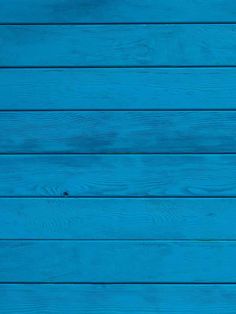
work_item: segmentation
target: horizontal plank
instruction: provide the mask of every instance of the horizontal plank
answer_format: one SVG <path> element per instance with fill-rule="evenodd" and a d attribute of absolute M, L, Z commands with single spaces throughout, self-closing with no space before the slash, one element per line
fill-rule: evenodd
<path fill-rule="evenodd" d="M 122 1 L 116 0 L 101 1 L 69 0 L 34 0 L 34 5 L 32 6 L 30 0 L 10 0 L 12 1 L 1 0 L 0 5 L 1 9 L 0 14 L 0 23 L 110 23 L 153 22 L 230 22 L 235 21 L 235 3 L 231 0 L 178 0 L 147 0 L 149 1 L 135 0 Z"/>
<path fill-rule="evenodd" d="M 164 69 L 160 68 L 132 69 L 134 68 L 116 69 L 85 69 L 81 68 L 79 69 L 0 69 L 0 109 L 14 110 L 15 109 L 28 109 L 32 110 L 39 109 L 123 109 L 225 109 L 236 109 L 236 91 L 235 87 L 236 77 L 236 68 L 168 68 Z"/>
<path fill-rule="evenodd" d="M 121 199 L 117 198 L 107 199 L 98 198 L 88 199 L 61 199 L 53 198 L 49 199 L 27 198 L 2 198 L 0 201 L 0 239 L 173 239 L 177 240 L 182 239 L 219 239 L 223 240 L 232 239 L 236 240 L 236 230 L 235 226 L 236 212 L 236 198 L 228 198 L 196 199 L 192 198 L 186 199 L 173 198 L 153 199 Z"/>
<path fill-rule="evenodd" d="M 137 284 L 111 285 L 107 284 L 103 285 L 91 285 L 87 284 L 83 285 L 36 285 L 12 284 L 10 285 L 0 285 L 0 292 L 1 296 L 0 311 L 3 313 L 15 314 L 16 313 L 21 314 L 30 313 L 39 314 L 47 312 L 51 314 L 61 314 L 68 313 L 72 314 L 85 313 L 105 313 L 109 314 L 134 313 L 168 313 L 211 314 L 218 313 L 225 314 L 234 313 L 236 305 L 236 289 L 235 285 L 209 285 L 205 284 L 171 285 L 172 284 L 160 285 L 155 284 L 145 285 Z"/>
<path fill-rule="evenodd" d="M 236 282 L 235 264 L 236 260 L 236 241 L 230 241 L 125 241 L 86 241 L 20 240 L 1 240 L 0 245 L 0 282 L 8 283 L 12 282 L 16 283 L 45 282 L 57 283 L 61 282 L 94 283 L 100 282 L 105 283 L 154 283 L 161 282 L 165 283 L 176 282 L 184 283 L 191 282 L 212 283 L 216 282 L 229 283 Z"/>
<path fill-rule="evenodd" d="M 215 66 L 236 65 L 235 43 L 236 39 L 236 24 L 214 24 L 208 25 L 204 24 L 186 25 L 156 25 L 149 24 L 145 25 L 53 25 L 49 26 L 41 25 L 0 25 L 0 40 L 1 44 L 0 57 L 0 66 L 113 66 Z"/>
<path fill-rule="evenodd" d="M 0 112 L 0 125 L 1 129 L 0 144 L 0 153 L 123 153 L 232 153 L 236 153 L 236 111 L 213 111 L 209 112 L 189 111 L 161 112 L 145 111 L 101 111 L 97 112 L 85 111 L 77 112 Z"/>
<path fill-rule="evenodd" d="M 0 155 L 0 196 L 105 196 L 236 196 L 236 155 L 187 155 L 88 155 Z"/>

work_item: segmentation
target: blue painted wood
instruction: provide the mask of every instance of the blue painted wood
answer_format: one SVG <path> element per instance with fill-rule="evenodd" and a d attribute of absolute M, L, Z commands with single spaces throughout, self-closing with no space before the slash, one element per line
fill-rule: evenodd
<path fill-rule="evenodd" d="M 1 240 L 0 245 L 0 282 L 25 282 L 46 282 L 57 283 L 61 282 L 88 283 L 125 283 L 136 283 L 177 282 L 181 283 L 188 282 L 212 283 L 216 282 L 227 283 L 235 283 L 236 279 L 235 267 L 236 257 L 236 241 L 230 241 L 125 241 L 68 241 L 64 240 L 56 241 L 50 240 L 44 241 L 24 240 Z"/>
<path fill-rule="evenodd" d="M 36 0 L 32 7 L 28 0 L 7 2 L 0 0 L 0 23 L 54 23 L 54 25 L 0 25 L 0 67 L 38 67 L 38 69 L 0 69 L 0 110 L 54 110 L 61 109 L 66 112 L 0 112 L 0 153 L 19 153 L 24 155 L 0 155 L 0 283 L 26 282 L 60 283 L 125 283 L 185 283 L 217 282 L 221 285 L 0 285 L 0 312 L 22 313 L 26 311 L 58 313 L 98 312 L 107 313 L 160 313 L 235 313 L 235 286 L 222 283 L 236 283 L 235 266 L 236 255 L 235 228 L 235 201 L 236 191 L 236 155 L 220 155 L 224 153 L 235 153 L 235 111 L 219 112 L 177 111 L 181 109 L 235 109 L 236 58 L 235 53 L 236 27 L 235 23 L 236 2 L 228 0 L 188 0 L 109 1 Z M 175 112 L 162 112 L 98 111 L 102 109 L 175 109 Z M 68 109 L 98 109 L 97 112 L 67 112 Z M 127 155 L 126 153 L 169 153 L 160 155 Z M 232 66 L 232 68 L 201 68 L 201 66 Z M 96 25 L 72 25 L 74 23 L 99 23 Z M 50 67 L 73 67 L 69 69 L 50 69 Z M 216 24 L 183 24 L 191 22 Z M 174 156 L 170 153 L 188 153 Z M 80 152 L 85 155 L 68 155 Z M 154 68 L 159 67 L 179 67 L 183 68 Z M 161 198 L 168 196 L 185 198 Z M 198 153 L 220 153 L 215 155 Z M 217 197 L 207 199 L 200 196 Z M 110 153 L 124 153 L 116 156 Z M 108 198 L 112 196 L 129 198 Z M 25 196 L 38 198 L 21 198 Z"/>
<path fill-rule="evenodd" d="M 236 155 L 221 155 L 221 153 L 235 153 L 235 111 L 220 112 L 216 109 L 235 109 L 236 68 L 202 68 L 198 66 L 236 66 L 235 45 L 236 24 L 183 24 L 188 23 L 235 22 L 236 4 L 231 0 L 147 0 L 107 1 L 35 0 L 33 5 L 27 0 L 0 1 L 0 23 L 69 23 L 70 25 L 0 25 L 0 67 L 13 67 L 0 70 L 0 110 L 63 110 L 63 112 L 0 112 L 0 154 L 23 153 L 23 155 L 0 155 L 0 283 L 0 306 L 0 312 L 13 314 L 26 312 L 75 313 L 231 313 L 235 312 L 235 286 L 222 283 L 236 283 L 235 267 L 236 255 L 235 209 L 236 195 Z M 174 112 L 136 111 L 104 111 L 108 109 L 174 109 Z M 72 25 L 74 23 L 129 23 L 125 25 Z M 209 112 L 177 111 L 181 109 L 215 109 Z M 68 109 L 97 110 L 97 112 L 67 112 Z M 127 155 L 127 153 L 162 153 L 162 155 Z M 70 285 L 81 282 L 102 283 L 94 285 Z M 38 67 L 37 69 L 14 69 L 14 67 Z M 182 284 L 152 285 L 153 282 Z M 5 284 L 19 282 L 35 285 Z M 119 285 L 109 285 L 104 283 L 126 283 Z M 71 69 L 50 69 L 59 66 Z M 171 153 L 189 153 L 176 156 Z M 80 152 L 85 155 L 69 155 Z M 206 195 L 215 198 L 199 198 Z M 214 155 L 198 153 L 220 153 Z"/>
<path fill-rule="evenodd" d="M 29 285 L 18 285 L 13 284 L 9 285 L 0 285 L 0 290 L 1 298 L 0 309 L 1 313 L 16 314 L 14 313 L 22 314 L 29 313 L 40 314 L 44 313 L 59 314 L 97 313 L 116 314 L 140 313 L 144 314 L 151 313 L 174 313 L 181 314 L 185 313 L 194 314 L 209 314 L 218 313 L 225 314 L 234 313 L 236 305 L 236 289 L 235 285 L 212 285 L 203 284 L 173 285 L 169 284 L 163 285 L 157 285 L 153 284 L 147 285 L 134 284 L 116 285 L 62 285 Z"/>
<path fill-rule="evenodd" d="M 186 25 L 154 25 L 148 24 L 146 25 L 42 25 L 0 25 L 0 40 L 1 44 L 0 57 L 0 66 L 105 66 L 222 66 L 236 66 L 235 44 L 236 38 L 236 24 Z"/>
<path fill-rule="evenodd" d="M 236 212 L 236 198 L 214 198 L 186 199 L 174 198 L 152 199 L 147 198 L 141 199 L 98 198 L 70 199 L 53 198 L 49 199 L 31 198 L 2 198 L 0 201 L 0 239 L 122 239 L 171 239 L 175 240 L 186 239 L 202 239 L 200 240 L 218 239 L 225 240 L 232 239 L 236 240 L 236 230 L 235 226 Z"/>
<path fill-rule="evenodd" d="M 38 109 L 64 109 L 120 109 L 225 109 L 236 109 L 235 98 L 236 100 L 236 68 L 152 68 L 98 69 L 79 69 L 0 69 L 0 109 L 14 110 L 27 109 L 33 110 Z"/>
<path fill-rule="evenodd" d="M 79 112 L 0 112 L 0 124 L 1 128 L 0 143 L 0 153 L 115 153 L 215 153 L 219 152 L 226 153 L 236 153 L 236 112 L 214 111 L 209 112 L 189 111 L 165 112 L 141 111 L 95 112 L 87 111 Z"/>
<path fill-rule="evenodd" d="M 84 155 L 5 155 L 0 156 L 0 196 L 147 196 L 236 196 L 236 155 L 187 155 L 92 155 L 86 154 Z"/>
<path fill-rule="evenodd" d="M 97 1 L 85 0 L 34 0 L 33 6 L 31 0 L 1 0 L 0 5 L 1 9 L 0 14 L 0 22 L 3 23 L 94 23 L 146 22 L 216 22 L 235 21 L 236 8 L 234 0 L 154 0 L 128 0 L 124 1 L 116 0 Z"/>

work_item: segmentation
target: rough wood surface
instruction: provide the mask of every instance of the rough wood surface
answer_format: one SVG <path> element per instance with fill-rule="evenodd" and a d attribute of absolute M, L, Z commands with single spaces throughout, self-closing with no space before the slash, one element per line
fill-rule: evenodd
<path fill-rule="evenodd" d="M 9 285 L 0 285 L 0 292 L 1 296 L 0 309 L 1 313 L 18 314 L 32 313 L 37 314 L 47 313 L 54 314 L 76 314 L 80 313 L 119 314 L 137 313 L 144 314 L 150 313 L 154 314 L 158 313 L 195 314 L 213 314 L 217 313 L 226 314 L 234 314 L 236 305 L 236 289 L 235 285 L 207 285 L 203 284 L 194 285 L 190 284 L 186 285 L 131 285 L 127 284 L 121 285 L 54 285 L 29 285 L 16 285 L 13 284 Z"/>
<path fill-rule="evenodd" d="M 99 198 L 70 199 L 52 198 L 47 199 L 31 198 L 1 198 L 0 203 L 0 239 L 115 239 L 171 239 L 175 240 L 186 239 L 199 239 L 203 240 L 218 239 L 225 240 L 232 239 L 236 240 L 236 230 L 235 226 L 236 212 L 236 198 L 198 198 L 188 198 L 184 199 L 176 198 L 150 199 L 146 198 L 132 199 L 109 198 L 105 199 Z"/>
<path fill-rule="evenodd" d="M 0 41 L 1 45 L 0 56 L 0 66 L 14 67 L 75 66 L 107 67 L 118 66 L 188 66 L 236 66 L 236 50 L 235 46 L 236 36 L 236 24 L 204 24 L 178 25 L 174 24 L 156 25 L 151 24 L 141 25 L 133 25 L 128 25 L 7 25 L 0 25 Z"/>
<path fill-rule="evenodd" d="M 155 0 L 128 0 L 124 1 L 116 0 L 97 1 L 87 0 L 34 0 L 33 6 L 31 0 L 10 0 L 12 1 L 1 0 L 0 5 L 1 9 L 0 14 L 0 22 L 3 23 L 127 23 L 150 22 L 148 23 L 159 22 L 231 22 L 235 21 L 235 14 L 236 12 L 234 0 Z"/>
<path fill-rule="evenodd" d="M 93 196 L 126 196 L 137 197 L 144 196 L 148 197 L 159 196 L 236 196 L 236 155 L 186 154 L 180 155 L 97 155 L 84 154 L 82 155 L 0 155 L 0 196 Z"/>
<path fill-rule="evenodd" d="M 106 68 L 92 69 L 88 68 L 52 69 L 45 69 L 0 69 L 0 110 L 15 110 L 35 110 L 78 109 L 82 110 L 113 109 L 123 110 L 154 109 L 172 109 L 176 110 L 183 109 L 236 109 L 236 91 L 235 87 L 236 81 L 236 68 L 121 68 Z"/>
<path fill-rule="evenodd" d="M 0 124 L 1 128 L 0 143 L 0 153 L 115 153 L 228 153 L 236 153 L 236 111 L 225 112 L 219 111 L 204 112 L 194 111 L 181 111 L 173 112 L 165 111 L 159 112 L 151 111 L 107 112 L 103 111 L 95 112 L 82 111 L 84 112 L 0 112 Z"/>
<path fill-rule="evenodd" d="M 56 241 L 46 240 L 39 241 L 27 240 L 0 240 L 0 282 L 4 283 L 17 282 L 44 282 L 61 283 L 65 282 L 84 283 L 155 283 L 159 282 L 166 283 L 192 283 L 213 283 L 217 282 L 226 283 L 236 283 L 235 267 L 236 257 L 236 241 L 130 241 L 87 241 L 74 241 L 60 240 Z"/>

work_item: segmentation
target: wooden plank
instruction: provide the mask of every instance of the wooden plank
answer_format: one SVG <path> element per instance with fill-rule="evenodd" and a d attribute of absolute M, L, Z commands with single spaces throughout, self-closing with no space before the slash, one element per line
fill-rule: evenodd
<path fill-rule="evenodd" d="M 85 313 L 105 313 L 109 314 L 134 313 L 140 313 L 144 314 L 151 313 L 168 313 L 211 314 L 218 313 L 225 314 L 234 313 L 236 305 L 236 289 L 235 285 L 213 285 L 201 284 L 195 285 L 191 284 L 171 285 L 172 284 L 160 285 L 153 284 L 147 285 L 134 284 L 114 285 L 91 285 L 87 284 L 83 285 L 36 285 L 13 284 L 9 285 L 0 285 L 0 290 L 1 298 L 0 309 L 1 313 L 18 314 L 30 313 L 39 314 L 47 312 L 51 314 L 61 314 L 68 313 L 72 314 Z"/>
<path fill-rule="evenodd" d="M 236 196 L 236 155 L 205 155 L 199 154 L 191 155 L 187 154 L 183 155 L 92 155 L 87 154 L 83 155 L 0 155 L 0 196 L 115 196 Z"/>
<path fill-rule="evenodd" d="M 89 111 L 79 112 L 0 112 L 0 124 L 1 128 L 0 145 L 0 153 L 123 153 L 232 153 L 236 153 L 236 111 L 213 111 L 209 112 L 189 111 L 180 111 L 174 112 L 164 111 L 160 112 L 152 111 L 120 111 L 116 112 L 106 111 L 93 112 Z"/>
<path fill-rule="evenodd" d="M 127 199 L 113 198 L 104 199 L 100 198 L 86 199 L 61 199 L 53 198 L 49 199 L 35 198 L 2 198 L 0 201 L 0 239 L 124 239 L 171 239 L 175 240 L 186 239 L 218 239 L 225 240 L 232 239 L 236 240 L 236 230 L 235 226 L 236 212 L 236 198 L 188 199 L 173 198 L 153 199 Z"/>
<path fill-rule="evenodd" d="M 42 25 L 0 25 L 0 34 L 1 47 L 0 54 L 0 66 L 90 66 L 226 66 L 232 66 L 236 65 L 235 43 L 236 39 L 236 24 L 218 24 L 173 25 L 169 24 L 163 25 L 146 24 L 146 25 Z"/>
<path fill-rule="evenodd" d="M 85 241 L 21 240 L 1 240 L 0 245 L 0 282 L 5 283 L 28 283 L 32 282 L 71 283 L 155 283 L 159 282 L 168 283 L 178 282 L 211 283 L 219 282 L 224 283 L 235 283 L 236 279 L 235 267 L 236 257 L 236 241 L 127 241 Z"/>
<path fill-rule="evenodd" d="M 14 110 L 15 109 L 54 109 L 152 109 L 229 109 L 236 109 L 235 98 L 236 100 L 236 91 L 235 87 L 236 77 L 236 68 L 158 68 L 134 69 L 130 68 L 122 69 L 82 69 L 0 69 L 0 109 Z"/>
<path fill-rule="evenodd" d="M 34 0 L 33 7 L 30 0 L 10 0 L 12 1 L 1 0 L 0 5 L 1 9 L 0 14 L 0 22 L 3 23 L 105 23 L 156 22 L 230 22 L 235 21 L 235 16 L 236 10 L 234 0 L 153 0 L 144 1 L 140 0 L 128 0 L 124 1 L 114 0 L 101 1 L 73 0 Z"/>

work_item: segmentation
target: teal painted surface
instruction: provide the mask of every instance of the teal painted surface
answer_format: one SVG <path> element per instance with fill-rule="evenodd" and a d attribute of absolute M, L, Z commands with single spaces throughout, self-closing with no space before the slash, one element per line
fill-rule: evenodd
<path fill-rule="evenodd" d="M 28 155 L 0 155 L 0 196 L 55 197 L 71 196 L 76 197 L 109 197 L 113 196 L 126 197 L 162 197 L 175 196 L 184 197 L 203 196 L 207 197 L 218 196 L 236 196 L 236 155 L 207 154 L 147 155 L 112 155 L 87 154 L 79 155 Z"/>
<path fill-rule="evenodd" d="M 0 3 L 1 10 L 0 15 L 0 22 L 3 23 L 117 23 L 174 22 L 235 22 L 235 16 L 236 12 L 234 0 L 138 0 L 128 0 L 124 1 L 120 0 L 75 0 L 34 0 L 33 6 L 31 0 L 1 0 Z"/>
<path fill-rule="evenodd" d="M 124 66 L 203 66 L 236 66 L 235 48 L 236 34 L 236 24 L 193 24 L 189 25 L 183 24 L 176 24 L 156 25 L 152 24 L 142 25 L 129 25 L 7 25 L 0 25 L 0 40 L 2 44 L 0 52 L 0 66 L 38 67 L 78 66 L 82 67 L 91 66 Z"/>
<path fill-rule="evenodd" d="M 175 282 L 180 283 L 204 283 L 227 282 L 236 283 L 235 263 L 236 253 L 236 241 L 230 241 L 159 241 L 138 240 L 134 241 L 104 240 L 97 241 L 55 240 L 16 240 L 1 240 L 0 245 L 1 256 L 0 261 L 0 282 L 8 283 L 13 282 L 42 282 L 61 283 L 65 282 L 82 283 L 169 283 Z"/>
<path fill-rule="evenodd" d="M 72 110 L 145 110 L 150 109 L 159 110 L 172 109 L 176 110 L 213 109 L 236 109 L 236 91 L 235 87 L 236 73 L 236 68 L 210 68 L 203 68 L 92 68 L 86 68 L 54 69 L 50 68 L 24 69 L 0 69 L 0 110 L 15 110 Z"/>
<path fill-rule="evenodd" d="M 35 0 L 33 4 L 28 0 L 0 0 L 0 254 L 0 312 L 4 314 L 83 313 L 187 313 L 236 314 L 235 294 L 236 234 L 235 228 L 236 208 L 236 88 L 236 40 L 236 2 L 231 0 L 129 0 L 125 1 L 49 0 Z"/>
<path fill-rule="evenodd" d="M 236 230 L 235 226 L 236 212 L 236 198 L 230 198 L 151 198 L 128 199 L 124 198 L 56 198 L 5 198 L 0 200 L 0 218 L 1 224 L 0 239 L 79 239 L 102 239 L 121 240 L 132 239 L 137 240 L 142 239 L 205 240 L 236 240 Z"/>
<path fill-rule="evenodd" d="M 126 284 L 124 285 L 70 285 L 66 284 L 54 285 L 18 285 L 13 284 L 9 285 L 0 285 L 0 293 L 5 295 L 4 300 L 0 304 L 0 310 L 4 313 L 15 314 L 16 312 L 21 314 L 26 312 L 38 314 L 44 313 L 63 314 L 68 312 L 72 314 L 83 313 L 104 313 L 108 314 L 113 313 L 118 314 L 125 313 L 175 313 L 182 314 L 185 312 L 195 314 L 209 314 L 221 313 L 225 314 L 234 313 L 236 304 L 236 290 L 234 285 L 209 285 L 203 284 L 199 285 L 133 285 Z"/>
<path fill-rule="evenodd" d="M 0 112 L 0 123 L 3 136 L 0 136 L 0 152 L 5 153 L 51 153 L 123 153 L 236 153 L 236 111 L 230 111 L 117 111 L 79 111 L 62 112 Z"/>

